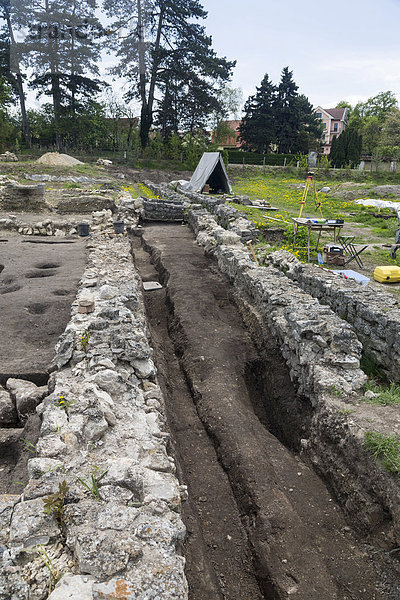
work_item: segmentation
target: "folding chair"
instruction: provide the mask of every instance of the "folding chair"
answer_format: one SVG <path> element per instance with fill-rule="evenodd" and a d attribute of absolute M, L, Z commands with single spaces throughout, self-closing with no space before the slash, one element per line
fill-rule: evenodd
<path fill-rule="evenodd" d="M 351 256 L 347 259 L 344 264 L 345 266 L 354 260 L 355 260 L 359 267 L 361 268 L 363 267 L 363 263 L 360 257 L 361 253 L 369 246 L 367 245 L 360 247 L 356 248 L 356 245 L 354 244 L 355 236 L 339 236 L 338 240 L 342 246 L 345 254 L 347 253 Z"/>

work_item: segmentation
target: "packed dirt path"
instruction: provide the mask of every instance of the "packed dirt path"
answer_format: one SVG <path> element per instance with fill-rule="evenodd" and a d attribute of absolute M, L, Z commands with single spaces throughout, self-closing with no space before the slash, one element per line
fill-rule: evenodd
<path fill-rule="evenodd" d="M 270 398 L 262 399 L 255 393 L 257 381 L 252 380 L 251 365 L 258 364 L 253 380 L 259 372 L 259 357 L 236 308 L 231 302 L 231 286 L 219 273 L 215 263 L 204 255 L 186 226 L 154 224 L 143 229 L 143 243 L 146 251 L 142 249 L 138 237 L 132 241 L 135 261 L 144 281 L 159 279 L 164 284 L 164 290 L 146 292 L 145 298 L 159 375 L 165 394 L 181 481 L 188 486 L 189 500 L 184 504 L 183 514 L 188 530 L 185 552 L 191 600 L 226 598 L 230 600 L 257 600 L 258 598 L 296 600 L 357 600 L 395 599 L 376 571 L 371 558 L 347 525 L 340 510 L 322 481 L 268 430 L 267 406 Z M 280 393 L 295 395 L 282 359 L 273 356 L 267 374 L 274 380 L 282 383 Z M 156 269 L 150 263 L 150 253 Z"/>

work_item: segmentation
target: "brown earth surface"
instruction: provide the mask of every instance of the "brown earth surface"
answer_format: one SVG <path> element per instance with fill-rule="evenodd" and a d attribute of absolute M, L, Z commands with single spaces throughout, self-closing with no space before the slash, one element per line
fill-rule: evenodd
<path fill-rule="evenodd" d="M 25 237 L 7 232 L 2 233 L 0 245 L 0 306 L 2 326 L 0 332 L 0 382 L 3 386 L 8 377 L 24 378 L 39 383 L 46 383 L 48 367 L 54 356 L 54 347 L 59 336 L 64 330 L 70 318 L 71 303 L 75 298 L 77 287 L 85 266 L 85 242 L 80 239 Z"/>

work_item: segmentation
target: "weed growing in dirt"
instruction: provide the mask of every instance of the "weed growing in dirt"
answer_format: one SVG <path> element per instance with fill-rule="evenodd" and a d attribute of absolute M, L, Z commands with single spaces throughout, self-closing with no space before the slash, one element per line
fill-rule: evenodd
<path fill-rule="evenodd" d="M 363 398 L 364 401 L 374 404 L 385 405 L 389 405 L 400 404 L 400 385 L 395 383 L 391 383 L 389 387 L 387 386 L 381 385 L 374 380 L 370 380 L 365 386 L 365 391 L 372 391 L 377 396 L 370 398 Z"/>
<path fill-rule="evenodd" d="M 43 499 L 44 505 L 44 512 L 47 514 L 53 514 L 61 528 L 65 521 L 65 500 L 69 487 L 64 479 L 59 485 L 59 490 L 53 494 L 51 494 Z"/>
<path fill-rule="evenodd" d="M 94 499 L 98 500 L 100 499 L 99 490 L 99 484 L 106 474 L 107 474 L 108 470 L 104 471 L 105 472 L 100 473 L 100 467 L 94 466 L 91 473 L 87 479 L 77 478 L 80 483 L 88 490 Z"/>
<path fill-rule="evenodd" d="M 400 438 L 395 435 L 386 435 L 376 432 L 370 431 L 365 433 L 365 439 L 364 446 L 374 459 L 381 462 L 387 471 L 390 473 L 400 474 Z"/>
<path fill-rule="evenodd" d="M 349 415 L 355 413 L 355 409 L 350 409 L 345 408 L 347 409 L 341 409 L 338 411 L 340 415 L 344 415 L 342 416 Z"/>
<path fill-rule="evenodd" d="M 343 391 L 339 388 L 338 388 L 334 385 L 332 385 L 329 390 L 332 394 L 338 397 L 342 397 L 343 395 Z"/>

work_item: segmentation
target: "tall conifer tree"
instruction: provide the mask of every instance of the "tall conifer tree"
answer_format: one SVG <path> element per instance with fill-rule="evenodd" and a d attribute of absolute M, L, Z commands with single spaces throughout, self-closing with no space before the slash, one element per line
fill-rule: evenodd
<path fill-rule="evenodd" d="M 248 99 L 244 108 L 244 116 L 239 129 L 243 147 L 248 150 L 264 153 L 269 151 L 272 143 L 275 141 L 276 127 L 274 110 L 276 99 L 276 88 L 270 80 L 267 73 L 263 79 L 260 86 L 256 88 L 256 94 Z"/>

